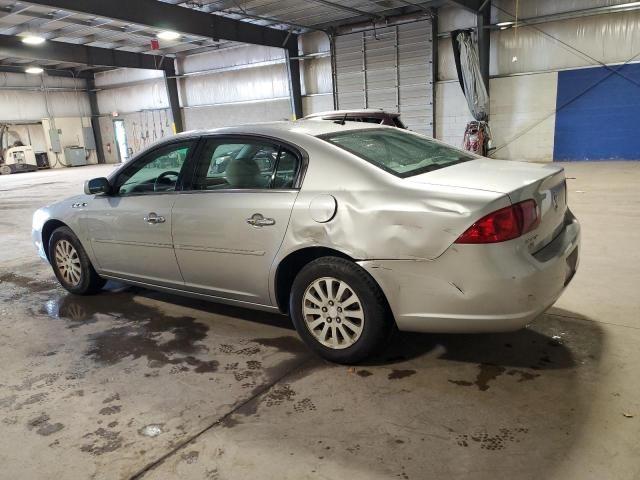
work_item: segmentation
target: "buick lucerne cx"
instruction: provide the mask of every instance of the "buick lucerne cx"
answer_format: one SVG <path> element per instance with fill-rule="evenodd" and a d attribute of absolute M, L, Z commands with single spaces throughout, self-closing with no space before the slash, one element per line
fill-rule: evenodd
<path fill-rule="evenodd" d="M 185 133 L 160 142 L 117 169 L 108 177 L 88 180 L 83 194 L 37 210 L 33 220 L 33 239 L 41 257 L 50 263 L 61 285 L 73 294 L 96 294 L 108 279 L 260 310 L 289 313 L 301 338 L 315 351 L 334 362 L 359 362 L 384 344 L 392 329 L 422 332 L 490 332 L 516 330 L 530 323 L 558 299 L 578 267 L 580 226 L 567 206 L 567 191 L 564 170 L 559 166 L 485 159 L 406 130 L 363 123 L 300 121 L 255 125 Z"/>

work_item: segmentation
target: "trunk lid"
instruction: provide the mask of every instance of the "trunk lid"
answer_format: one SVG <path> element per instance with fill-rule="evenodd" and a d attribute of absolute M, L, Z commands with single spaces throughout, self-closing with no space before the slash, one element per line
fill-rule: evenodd
<path fill-rule="evenodd" d="M 520 238 L 526 242 L 528 250 L 533 253 L 539 250 L 552 241 L 563 228 L 567 204 L 566 185 L 564 168 L 554 165 L 550 165 L 487 159 L 483 158 L 455 165 L 405 179 L 408 181 L 426 184 L 457 187 L 489 191 L 506 194 L 513 204 L 529 199 L 533 199 L 537 202 L 540 225 Z"/>

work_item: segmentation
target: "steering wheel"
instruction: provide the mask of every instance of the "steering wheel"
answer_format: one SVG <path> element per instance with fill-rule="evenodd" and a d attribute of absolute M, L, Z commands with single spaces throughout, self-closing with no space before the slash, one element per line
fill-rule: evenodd
<path fill-rule="evenodd" d="M 154 192 L 160 191 L 164 191 L 168 190 L 171 186 L 175 186 L 176 183 L 179 176 L 179 172 L 173 171 L 165 171 L 158 176 L 154 182 Z M 175 180 L 172 181 L 166 177 L 175 176 Z M 165 188 L 158 188 L 162 185 Z"/>

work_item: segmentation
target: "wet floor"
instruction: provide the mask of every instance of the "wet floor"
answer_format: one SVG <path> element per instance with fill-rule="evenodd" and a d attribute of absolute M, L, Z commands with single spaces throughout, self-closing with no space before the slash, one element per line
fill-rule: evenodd
<path fill-rule="evenodd" d="M 0 254 L 0 465 L 0 478 L 80 478 L 325 479 L 554 478 L 640 478 L 640 389 L 634 379 L 640 375 L 640 299 L 631 297 L 606 266 L 605 259 L 621 260 L 617 273 L 635 279 L 624 265 L 639 256 L 622 237 L 614 250 L 586 230 L 582 266 L 574 284 L 559 303 L 531 327 L 514 333 L 486 335 L 440 335 L 396 334 L 383 354 L 355 367 L 333 365 L 314 357 L 301 343 L 286 317 L 210 304 L 111 283 L 103 294 L 77 298 L 60 289 L 48 267 L 35 259 L 27 236 L 33 189 L 21 193 L 22 182 L 0 185 L 4 205 L 13 205 L 2 221 L 12 226 L 7 238 L 18 239 Z M 574 199 L 575 209 L 585 226 L 598 223 L 600 213 L 590 198 Z M 49 181 L 67 191 L 83 171 L 79 169 L 53 175 Z M 580 190 L 590 191 L 590 178 L 576 165 L 574 176 L 581 179 Z M 621 218 L 611 217 L 608 222 L 630 223 L 624 211 Z M 630 172 L 640 180 L 640 169 Z"/>

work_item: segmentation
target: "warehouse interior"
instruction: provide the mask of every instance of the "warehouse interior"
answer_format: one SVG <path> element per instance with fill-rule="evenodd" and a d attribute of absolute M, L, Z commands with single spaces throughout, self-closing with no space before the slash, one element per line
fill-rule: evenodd
<path fill-rule="evenodd" d="M 0 233 L 0 358 L 5 366 L 0 374 L 0 478 L 389 479 L 498 478 L 565 479 L 640 479 L 640 390 L 634 379 L 640 375 L 639 219 L 640 135 L 640 2 L 615 0 L 61 0 L 0 0 L 0 174 Z M 263 122 L 295 121 L 323 111 L 379 109 L 398 114 L 408 129 L 462 149 L 467 145 L 474 99 L 466 95 L 454 44 L 460 31 L 471 37 L 487 104 L 488 158 L 560 165 L 566 169 L 569 205 L 583 226 L 580 270 L 560 300 L 529 327 L 512 333 L 465 335 L 396 333 L 384 354 L 352 368 L 323 361 L 305 349 L 286 316 L 252 311 L 116 284 L 94 297 L 74 297 L 59 286 L 49 266 L 38 259 L 30 238 L 34 210 L 82 191 L 85 179 L 106 176 L 157 142 L 183 132 Z M 14 173 L 20 161 L 28 172 Z"/>

